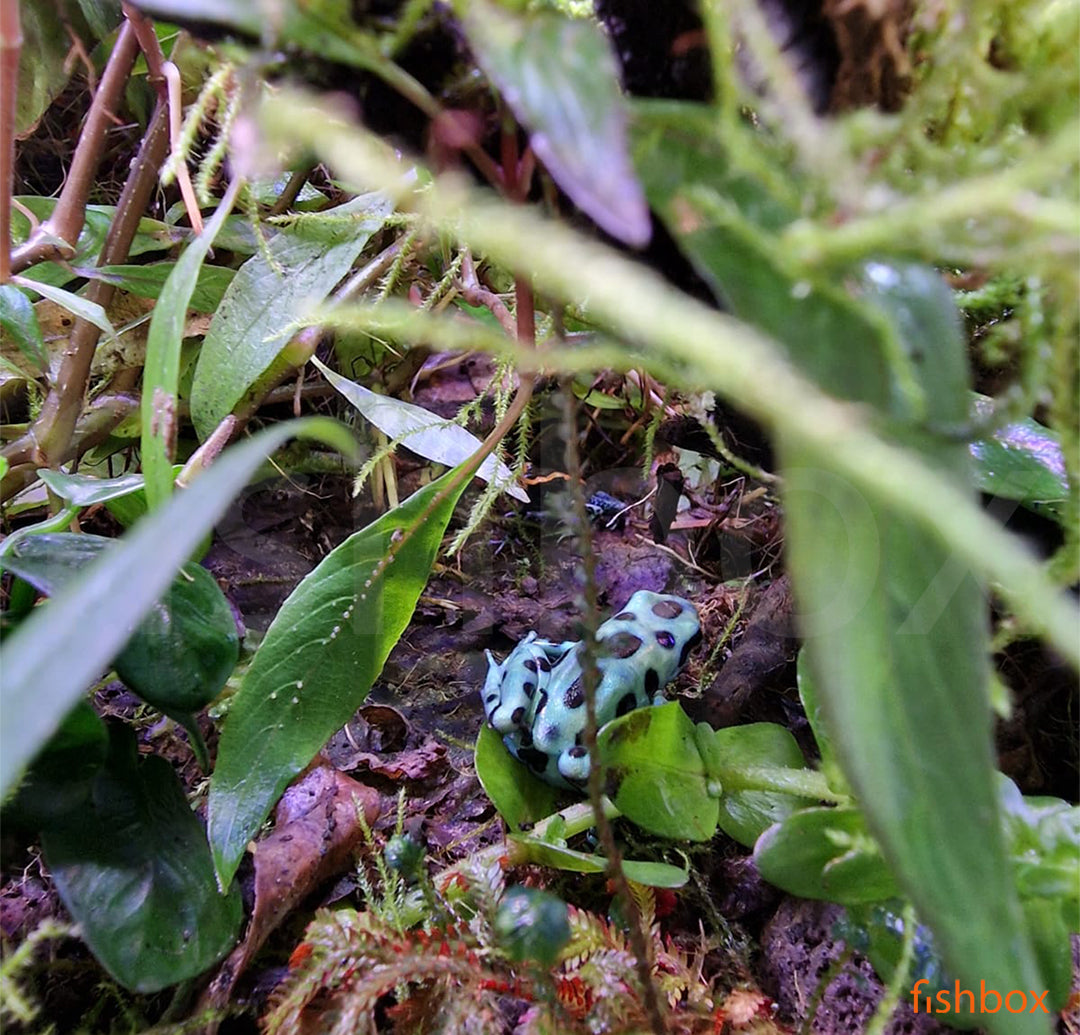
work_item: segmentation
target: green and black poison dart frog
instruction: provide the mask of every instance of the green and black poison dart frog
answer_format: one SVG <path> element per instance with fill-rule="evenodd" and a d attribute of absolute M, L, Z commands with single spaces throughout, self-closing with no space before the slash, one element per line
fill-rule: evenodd
<path fill-rule="evenodd" d="M 580 657 L 584 645 L 573 641 L 557 643 L 540 639 L 532 632 L 500 663 L 487 651 L 489 668 L 482 694 L 486 721 L 502 736 L 509 751 L 545 781 L 559 787 L 580 788 L 588 778 L 589 758 L 582 739 L 586 721 Z M 699 617 L 693 605 L 680 597 L 641 590 L 633 594 L 624 609 L 601 625 L 597 632 L 599 680 L 595 700 L 599 727 L 636 708 L 663 703 L 662 688 L 673 679 L 701 638 Z"/>

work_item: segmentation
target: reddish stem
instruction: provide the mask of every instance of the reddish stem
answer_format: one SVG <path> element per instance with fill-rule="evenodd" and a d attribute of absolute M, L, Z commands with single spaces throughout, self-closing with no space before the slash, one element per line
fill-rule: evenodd
<path fill-rule="evenodd" d="M 8 283 L 11 275 L 11 221 L 15 144 L 15 125 L 19 59 L 22 43 L 18 0 L 0 0 L 0 284 Z"/>

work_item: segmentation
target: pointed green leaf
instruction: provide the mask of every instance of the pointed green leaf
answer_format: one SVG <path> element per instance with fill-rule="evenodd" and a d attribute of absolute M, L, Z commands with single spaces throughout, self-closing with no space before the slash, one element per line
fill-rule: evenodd
<path fill-rule="evenodd" d="M 269 243 L 269 256 L 259 252 L 244 263 L 228 288 L 200 351 L 191 393 L 192 418 L 199 436 L 204 439 L 272 366 L 299 322 L 305 319 L 331 293 L 392 210 L 392 202 L 382 193 L 365 194 L 331 211 L 307 217 L 311 222 L 278 233 Z"/>
<path fill-rule="evenodd" d="M 48 370 L 49 363 L 41 332 L 33 306 L 26 294 L 13 284 L 1 284 L 0 292 L 0 340 L 4 340 L 5 348 L 9 340 L 37 372 L 42 373 Z"/>
<path fill-rule="evenodd" d="M 71 474 L 43 468 L 38 475 L 54 495 L 80 507 L 87 507 L 97 503 L 103 503 L 123 497 L 142 489 L 144 482 L 142 474 L 130 474 L 108 479 L 87 475 Z"/>
<path fill-rule="evenodd" d="M 117 334 L 102 306 L 66 289 L 23 276 L 14 276 L 13 282 L 23 288 L 34 291 L 63 308 L 77 317 L 85 320 L 101 330 L 110 339 L 116 340 Z"/>
<path fill-rule="evenodd" d="M 634 247 L 646 244 L 650 235 L 650 221 L 644 195 L 629 158 L 625 102 L 621 93 L 616 62 L 609 39 L 592 19 L 571 19 L 552 10 L 520 15 L 490 3 L 474 2 L 467 5 L 463 24 L 478 62 L 530 135 L 530 146 L 571 200 L 608 233 Z"/>
<path fill-rule="evenodd" d="M 515 861 L 531 863 L 569 872 L 600 874 L 606 872 L 609 863 L 604 857 L 574 850 L 562 845 L 542 841 L 525 834 L 510 834 L 507 839 L 519 846 L 519 854 L 515 856 Z M 643 860 L 622 859 L 621 864 L 627 878 L 637 883 L 654 887 L 671 888 L 684 887 L 689 877 L 688 870 L 666 863 Z"/>
<path fill-rule="evenodd" d="M 801 631 L 830 740 L 901 887 L 938 939 L 949 968 L 963 983 L 1012 988 L 1044 987 L 1028 940 L 999 822 L 988 692 L 988 605 L 977 579 L 935 536 L 837 473 L 830 459 L 791 437 L 781 439 L 787 522 L 787 547 Z M 868 266 L 869 292 L 894 324 L 924 393 L 930 427 L 953 428 L 966 420 L 968 407 L 964 342 L 950 294 L 933 270 Z M 936 438 L 915 424 L 893 430 L 961 485 L 971 480 L 964 444 Z M 1007 1029 L 987 1020 L 993 1031 L 1037 1031 L 1032 1019 L 1011 1018 Z"/>
<path fill-rule="evenodd" d="M 147 504 L 151 511 L 169 499 L 173 485 L 173 451 L 177 433 L 178 386 L 181 350 L 187 311 L 204 259 L 230 212 L 239 188 L 236 180 L 202 233 L 189 244 L 171 271 L 153 311 L 147 341 L 141 405 L 141 454 Z"/>
<path fill-rule="evenodd" d="M 85 268 L 78 268 L 74 271 L 81 276 L 111 284 L 122 290 L 143 298 L 158 299 L 177 263 L 171 262 L 159 262 L 148 264 L 124 264 Z M 207 313 L 215 311 L 236 273 L 232 268 L 204 265 L 200 269 L 188 303 L 188 308 Z"/>
<path fill-rule="evenodd" d="M 468 480 L 460 478 L 456 469 L 412 495 L 408 500 L 337 546 L 294 590 L 272 623 L 230 707 L 220 741 L 208 806 L 210 837 L 220 882 L 227 886 L 245 850 L 288 783 L 304 769 L 333 732 L 345 724 L 363 700 L 412 615 L 456 503 Z"/>
<path fill-rule="evenodd" d="M 168 587 L 182 564 L 230 505 L 233 497 L 268 455 L 290 437 L 317 437 L 348 454 L 355 448 L 349 431 L 332 420 L 313 418 L 275 426 L 226 451 L 213 466 L 158 512 L 142 521 L 113 548 L 26 620 L 1 646 L 0 708 L 5 719 L 0 726 L 0 801 L 14 784 L 24 767 L 54 732 L 88 686 L 95 681 L 130 636 L 132 628 Z"/>
<path fill-rule="evenodd" d="M 334 388 L 368 420 L 392 440 L 401 440 L 400 444 L 429 460 L 451 467 L 463 462 L 480 448 L 481 442 L 463 427 L 419 406 L 388 396 L 380 395 L 334 372 L 314 356 L 311 361 L 323 374 Z M 489 483 L 492 479 L 510 495 L 523 502 L 529 502 L 528 493 L 515 483 L 512 471 L 494 456 L 489 456 L 480 467 L 476 475 Z"/>

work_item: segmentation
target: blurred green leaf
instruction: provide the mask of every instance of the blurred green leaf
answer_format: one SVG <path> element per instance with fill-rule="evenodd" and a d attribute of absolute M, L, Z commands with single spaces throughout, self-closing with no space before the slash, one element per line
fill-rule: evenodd
<path fill-rule="evenodd" d="M 135 624 L 150 609 L 174 578 L 177 570 L 230 505 L 233 497 L 266 457 L 290 437 L 317 437 L 347 454 L 354 450 L 353 438 L 343 426 L 320 417 L 275 426 L 224 452 L 211 468 L 156 513 L 146 519 L 52 599 L 47 607 L 37 609 L 3 644 L 0 701 L 5 720 L 0 726 L 0 801 L 7 794 L 30 759 L 40 750 L 88 686 L 97 678 L 128 639 Z"/>
<path fill-rule="evenodd" d="M 529 134 L 531 148 L 572 201 L 610 235 L 634 247 L 647 244 L 651 231 L 648 209 L 628 154 L 627 113 L 620 86 L 617 64 L 608 37 L 592 19 L 573 19 L 552 10 L 524 14 L 478 0 L 466 6 L 463 23 L 476 59 Z"/>

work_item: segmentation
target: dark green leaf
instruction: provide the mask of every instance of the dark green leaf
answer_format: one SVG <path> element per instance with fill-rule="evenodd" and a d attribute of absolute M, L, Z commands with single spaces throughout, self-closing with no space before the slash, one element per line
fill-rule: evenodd
<path fill-rule="evenodd" d="M 115 208 L 109 206 L 87 205 L 85 213 L 85 222 L 76 243 L 76 251 L 70 262 L 75 265 L 92 265 L 101 249 L 115 213 Z M 65 284 L 77 276 L 67 265 L 49 262 L 30 267 L 26 272 L 31 279 L 58 286 Z M 58 199 L 35 196 L 21 196 L 14 199 L 40 223 L 46 222 L 51 216 Z M 12 213 L 12 227 L 13 245 L 21 244 L 29 237 L 32 230 L 30 220 L 17 207 Z"/>
<path fill-rule="evenodd" d="M 530 135 L 531 147 L 569 198 L 609 234 L 635 247 L 647 243 L 651 224 L 645 199 L 628 155 L 626 108 L 619 85 L 617 65 L 608 38 L 592 19 L 572 19 L 550 10 L 521 15 L 490 3 L 474 2 L 466 6 L 464 25 L 476 59 Z"/>
<path fill-rule="evenodd" d="M 827 730 L 821 711 L 819 696 L 816 689 L 806 652 L 800 650 L 797 660 L 797 683 L 800 700 L 814 736 L 820 756 L 820 767 L 832 790 L 840 792 L 849 792 L 848 787 Z"/>
<path fill-rule="evenodd" d="M 701 722 L 695 729 L 695 740 L 701 755 L 708 778 L 718 780 L 723 790 L 719 803 L 719 825 L 728 835 L 751 848 L 764 830 L 790 815 L 802 805 L 802 801 L 792 795 L 778 792 L 734 789 L 740 768 L 772 766 L 788 769 L 804 769 L 805 763 L 801 751 L 791 733 L 783 727 L 770 723 L 757 723 L 716 730 Z"/>
<path fill-rule="evenodd" d="M 799 811 L 765 831 L 758 840 L 754 850 L 754 859 L 763 877 L 771 883 L 798 897 L 828 900 L 845 904 L 870 903 L 893 897 L 897 894 L 896 884 L 859 811 L 852 808 L 812 808 Z"/>
<path fill-rule="evenodd" d="M 392 210 L 392 203 L 381 193 L 363 195 L 331 211 L 307 218 L 323 220 L 321 236 L 293 229 L 281 232 L 270 241 L 268 256 L 260 252 L 245 262 L 227 290 L 200 351 L 191 393 L 192 418 L 200 437 L 205 438 L 270 368 L 302 320 L 329 295 Z"/>
<path fill-rule="evenodd" d="M 0 683 L 0 705 L 5 720 L 0 725 L 0 800 L 91 683 L 98 677 L 130 636 L 130 630 L 169 586 L 177 570 L 229 506 L 232 499 L 265 457 L 288 438 L 299 436 L 317 437 L 348 454 L 355 448 L 350 433 L 335 422 L 314 418 L 276 426 L 225 452 L 214 465 L 164 508 L 144 521 L 43 608 L 38 608 L 3 645 L 3 679 Z"/>
<path fill-rule="evenodd" d="M 224 896 L 218 893 L 203 826 L 188 803 L 172 765 L 155 755 L 138 761 L 133 733 L 126 727 L 114 727 L 111 759 L 95 780 L 90 805 L 69 815 L 64 822 L 43 832 L 43 851 L 60 895 L 93 952 L 115 979 L 136 992 L 149 993 L 199 975 L 223 956 L 235 941 L 244 910 L 237 887 Z"/>
<path fill-rule="evenodd" d="M 89 702 L 83 700 L 68 714 L 57 731 L 33 761 L 11 800 L 4 805 L 4 819 L 37 830 L 54 824 L 87 801 L 96 774 L 105 760 L 108 741 L 105 726 Z"/>
<path fill-rule="evenodd" d="M 971 443 L 970 450 L 973 457 L 977 488 L 984 493 L 1004 499 L 1014 500 L 1035 511 L 1060 516 L 1062 503 L 1068 498 L 1069 487 L 1060 442 L 1051 430 L 1031 419 L 1026 419 L 1005 426 L 990 436 Z"/>
<path fill-rule="evenodd" d="M 701 755 L 695 743 L 695 726 L 676 701 L 661 706 L 640 708 L 606 725 L 597 738 L 605 771 L 608 794 L 622 813 L 634 823 L 659 836 L 707 842 L 714 835 L 719 814 L 718 789 L 713 793 Z"/>
<path fill-rule="evenodd" d="M 215 578 L 201 565 L 189 562 L 182 568 L 163 599 L 156 603 L 115 661 L 116 670 L 123 682 L 144 700 L 166 714 L 177 718 L 200 711 L 218 695 L 235 666 L 239 656 L 239 640 L 235 617 Z"/>
<path fill-rule="evenodd" d="M 514 830 L 539 821 L 554 812 L 558 796 L 557 790 L 531 773 L 528 768 L 510 754 L 498 733 L 485 723 L 481 727 L 476 743 L 475 756 L 476 773 L 485 792 L 510 829 Z"/>
<path fill-rule="evenodd" d="M 176 263 L 172 262 L 159 262 L 145 265 L 129 264 L 76 269 L 78 275 L 112 284 L 125 291 L 143 298 L 158 299 L 164 286 Z M 197 280 L 188 303 L 188 307 L 204 313 L 214 312 L 232 281 L 236 271 L 229 268 L 203 265 L 199 270 Z"/>
<path fill-rule="evenodd" d="M 334 731 L 342 726 L 364 700 L 390 651 L 409 622 L 453 510 L 465 484 L 455 469 L 411 496 L 408 500 L 338 546 L 301 582 L 279 611 L 232 701 L 222 734 L 209 797 L 209 830 L 219 879 L 228 884 L 246 848 L 286 786 L 307 764 Z"/>
<path fill-rule="evenodd" d="M 2 284 L 0 290 L 0 336 L 11 341 L 22 355 L 38 373 L 43 373 L 48 370 L 49 363 L 41 332 L 33 306 L 26 294 L 13 284 Z"/>

